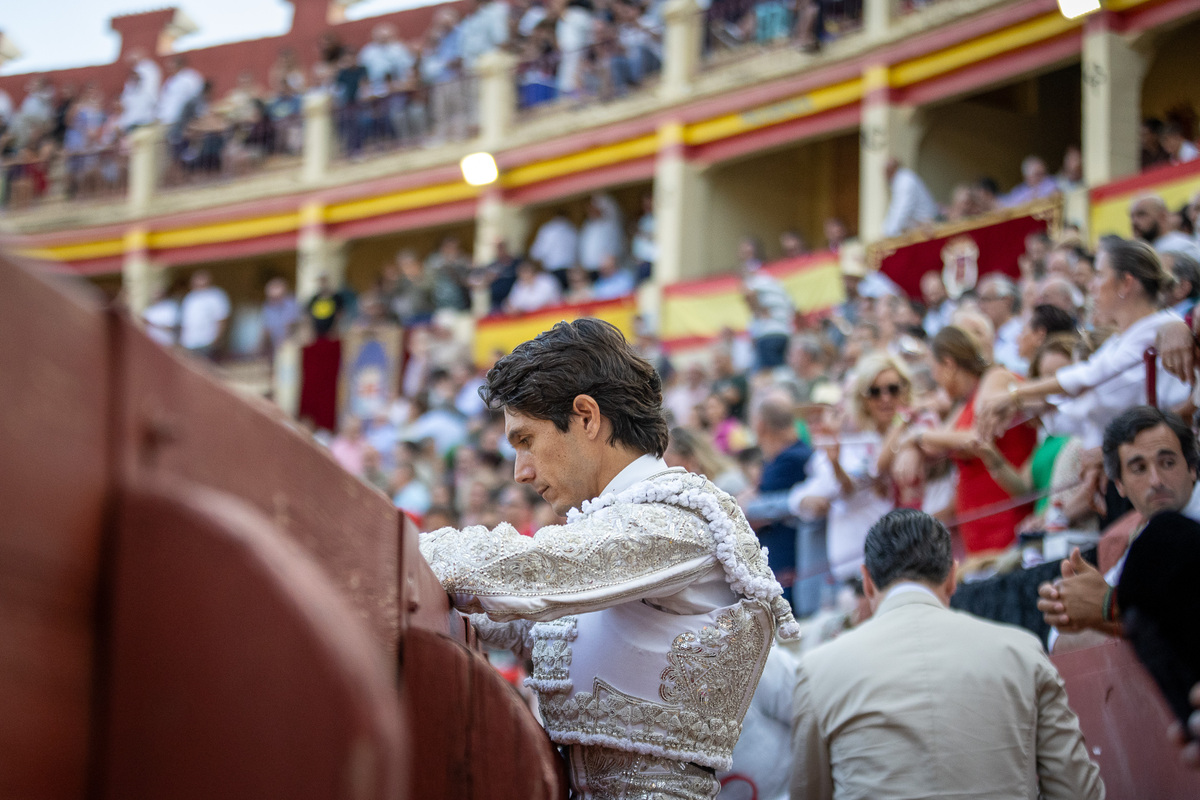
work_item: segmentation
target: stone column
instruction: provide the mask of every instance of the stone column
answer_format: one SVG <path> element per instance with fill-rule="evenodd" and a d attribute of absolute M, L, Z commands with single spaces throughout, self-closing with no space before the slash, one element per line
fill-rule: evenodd
<path fill-rule="evenodd" d="M 162 162 L 161 153 L 164 139 L 162 127 L 156 124 L 135 128 L 129 135 L 130 150 L 128 174 L 128 202 L 131 213 L 135 216 L 142 216 L 148 214 L 159 182 Z"/>
<path fill-rule="evenodd" d="M 528 210 L 524 207 L 507 201 L 500 186 L 491 186 L 482 191 L 477 205 L 474 247 L 474 261 L 479 264 L 486 264 L 496 257 L 496 242 L 503 240 L 511 253 L 516 254 L 523 252 L 530 225 Z"/>
<path fill-rule="evenodd" d="M 332 158 L 336 144 L 332 121 L 332 104 L 331 97 L 324 93 L 306 95 L 303 100 L 303 136 L 301 181 L 306 184 L 319 183 L 325 176 Z"/>
<path fill-rule="evenodd" d="M 889 189 L 885 171 L 887 161 L 894 156 L 903 165 L 915 170 L 922 128 L 915 107 L 896 104 L 891 97 L 888 66 L 874 64 L 864 71 L 864 94 L 860 135 L 860 174 L 858 238 L 866 244 L 881 238 L 889 200 Z"/>
<path fill-rule="evenodd" d="M 316 293 L 320 275 L 327 275 L 332 288 L 339 288 L 345 279 L 346 253 L 345 242 L 328 238 L 324 226 L 324 206 L 316 202 L 305 204 L 301 210 L 301 223 L 297 247 L 296 292 L 298 302 L 302 304 Z"/>
<path fill-rule="evenodd" d="M 690 92 L 693 79 L 700 65 L 705 16 L 695 0 L 668 0 L 663 10 L 664 28 L 662 78 L 659 90 L 661 96 L 666 99 L 682 99 Z"/>
<path fill-rule="evenodd" d="M 481 149 L 490 152 L 499 150 L 512 127 L 516 109 L 516 69 L 519 61 L 515 55 L 494 49 L 480 57 L 476 64 L 478 75 L 480 138 Z"/>
<path fill-rule="evenodd" d="M 891 25 L 895 0 L 864 0 L 863 7 L 863 23 L 864 31 L 868 37 L 875 39 L 882 38 L 887 32 Z"/>
<path fill-rule="evenodd" d="M 657 321 L 663 288 L 676 282 L 703 276 L 705 267 L 703 255 L 710 195 L 710 181 L 701 166 L 688 161 L 683 136 L 683 125 L 678 122 L 668 122 L 659 128 L 653 192 L 656 258 L 651 279 L 644 284 L 639 296 L 642 314 Z"/>
<path fill-rule="evenodd" d="M 1142 80 L 1148 67 L 1148 57 L 1133 48 L 1125 37 L 1111 30 L 1109 12 L 1102 12 L 1089 18 L 1085 24 L 1082 58 L 1082 148 L 1085 181 L 1091 188 L 1140 171 L 1140 147 L 1139 139 Z"/>
<path fill-rule="evenodd" d="M 149 306 L 153 293 L 156 276 L 149 257 L 148 240 L 148 232 L 143 227 L 135 227 L 127 230 L 124 235 L 124 256 L 122 268 L 122 286 L 130 314 L 136 319 L 140 320 L 142 312 Z"/>

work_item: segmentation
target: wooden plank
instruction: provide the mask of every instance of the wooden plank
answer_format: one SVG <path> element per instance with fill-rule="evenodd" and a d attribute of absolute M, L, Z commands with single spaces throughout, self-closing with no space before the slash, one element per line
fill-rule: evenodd
<path fill-rule="evenodd" d="M 114 572 L 105 725 L 101 738 L 104 766 L 102 796 L 127 800 L 278 797 L 293 800 L 399 798 L 407 747 L 392 683 L 390 664 L 326 575 L 297 544 L 280 535 L 268 519 L 234 497 L 181 481 L 122 496 Z"/>
<path fill-rule="evenodd" d="M 64 279 L 40 275 L 0 254 L 0 313 L 4 334 L 0 339 L 0 503 L 5 521 L 0 526 L 0 797 L 71 798 L 81 797 L 86 786 L 92 697 L 95 604 L 107 483 L 109 358 L 107 339 L 108 322 L 97 301 L 80 287 L 69 287 Z"/>
<path fill-rule="evenodd" d="M 116 330 L 124 362 L 122 391 L 126 399 L 120 412 L 121 482 L 133 485 L 149 476 L 173 476 L 230 493 L 253 505 L 317 560 L 374 633 L 384 650 L 394 656 L 399 632 L 398 585 L 399 513 L 384 495 L 342 469 L 327 452 L 269 402 L 240 395 L 217 381 L 203 361 L 178 357 L 153 342 L 126 320 Z"/>
<path fill-rule="evenodd" d="M 1182 798 L 1200 796 L 1200 774 L 1186 770 L 1178 761 L 1178 748 L 1168 741 L 1165 732 L 1172 718 L 1154 683 L 1126 642 L 1119 641 L 1054 656 L 1052 660 L 1065 681 L 1070 705 L 1078 716 L 1090 755 L 1099 765 L 1109 798 Z"/>

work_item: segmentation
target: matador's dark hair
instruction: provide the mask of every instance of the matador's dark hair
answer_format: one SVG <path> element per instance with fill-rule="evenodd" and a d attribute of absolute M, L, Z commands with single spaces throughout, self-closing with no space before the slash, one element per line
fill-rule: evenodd
<path fill-rule="evenodd" d="M 661 379 L 651 364 L 634 351 L 617 328 L 608 322 L 592 318 L 584 318 L 571 322 L 560 322 L 534 339 L 521 344 L 510 354 L 500 359 L 486 375 L 485 384 L 479 391 L 481 398 L 493 409 L 505 408 L 532 418 L 550 420 L 562 431 L 568 431 L 575 398 L 583 393 L 597 401 L 601 414 L 613 424 L 609 445 L 621 443 L 640 452 L 662 456 L 668 444 L 668 427 L 662 407 Z"/>

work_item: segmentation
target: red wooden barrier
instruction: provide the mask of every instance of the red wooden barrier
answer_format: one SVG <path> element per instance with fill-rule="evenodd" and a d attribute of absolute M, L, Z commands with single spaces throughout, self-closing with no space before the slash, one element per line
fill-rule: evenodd
<path fill-rule="evenodd" d="M 1091 757 L 1099 764 L 1109 800 L 1138 800 L 1142 798 L 1177 800 L 1200 797 L 1200 772 L 1186 770 L 1178 761 L 1178 748 L 1169 742 L 1165 732 L 1172 718 L 1153 681 L 1140 664 L 1126 642 L 1115 642 L 1052 657 L 1065 682 L 1070 704 L 1078 716 Z"/>
<path fill-rule="evenodd" d="M 384 496 L 340 470 L 329 456 L 267 404 L 246 401 L 210 378 L 204 366 L 164 352 L 120 315 L 102 310 L 96 300 L 0 257 L 0 376 L 0 496 L 5 508 L 0 545 L 0 796 L 33 798 L 124 797 L 554 798 L 565 794 L 560 764 L 543 731 L 507 684 L 471 646 L 470 633 L 417 551 L 415 532 Z"/>

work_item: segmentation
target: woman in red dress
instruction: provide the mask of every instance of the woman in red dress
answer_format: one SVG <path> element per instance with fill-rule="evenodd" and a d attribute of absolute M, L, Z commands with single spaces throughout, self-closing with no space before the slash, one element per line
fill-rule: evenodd
<path fill-rule="evenodd" d="M 961 328 L 949 326 L 938 332 L 931 345 L 933 379 L 956 403 L 941 430 L 910 433 L 902 444 L 918 448 L 927 459 L 949 456 L 958 468 L 955 515 L 963 521 L 956 527 L 969 556 L 979 556 L 1008 548 L 1015 540 L 1015 528 L 1031 511 L 1033 505 L 1027 504 L 991 513 L 985 511 L 1012 499 L 1010 494 L 994 480 L 981 458 L 980 434 L 975 423 L 981 399 L 1004 393 L 1017 378 L 1003 367 L 991 365 L 974 338 Z M 1024 422 L 1011 427 L 993 439 L 996 448 L 1017 472 L 1022 470 L 1036 446 L 1036 430 L 1030 422 Z"/>

